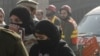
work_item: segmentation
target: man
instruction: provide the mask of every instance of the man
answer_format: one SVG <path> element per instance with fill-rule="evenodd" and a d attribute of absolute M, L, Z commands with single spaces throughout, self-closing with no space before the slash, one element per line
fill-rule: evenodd
<path fill-rule="evenodd" d="M 29 54 L 31 56 L 76 56 L 70 48 L 65 41 L 62 40 L 61 42 L 60 39 L 61 39 L 60 36 L 61 38 L 60 33 L 58 29 L 54 24 L 47 20 L 43 20 L 38 23 L 37 24 L 35 28 L 35 32 L 34 35 L 36 36 L 38 43 L 37 43 L 34 45 L 32 47 Z"/>
<path fill-rule="evenodd" d="M 71 16 L 72 11 L 71 10 L 70 6 L 66 5 L 63 5 L 60 10 L 60 11 L 61 25 L 62 29 L 65 36 L 64 40 L 65 40 L 72 49 L 76 52 L 77 50 L 77 35 L 78 37 L 77 30 L 77 25 L 75 21 Z"/>
<path fill-rule="evenodd" d="M 38 19 L 40 21 L 44 19 L 44 14 L 42 10 L 37 10 L 36 15 L 36 16 Z"/>
<path fill-rule="evenodd" d="M 27 51 L 26 50 L 24 45 L 22 41 L 20 36 L 18 35 L 16 35 L 18 34 L 13 31 L 3 28 L 0 27 L 0 56 L 29 56 Z"/>
<path fill-rule="evenodd" d="M 58 27 L 59 31 L 61 31 L 61 38 L 63 39 L 65 37 L 62 30 L 61 25 L 61 21 L 55 14 L 57 10 L 55 6 L 56 5 L 49 5 L 48 8 L 45 9 L 47 10 L 46 15 L 47 19 L 52 22 L 52 23 Z"/>
<path fill-rule="evenodd" d="M 0 10 L 0 27 L 2 27 L 6 25 L 6 23 L 4 21 L 5 13 L 3 9 L 1 7 Z"/>
<path fill-rule="evenodd" d="M 53 23 L 54 24 L 58 26 L 60 26 L 61 23 L 59 18 L 55 15 L 57 9 L 56 8 L 54 5 L 49 5 L 47 9 L 46 7 L 46 15 L 47 19 Z"/>
<path fill-rule="evenodd" d="M 36 40 L 33 34 L 34 32 L 34 25 L 33 20 L 30 13 L 29 12 L 26 8 L 22 7 L 17 7 L 13 9 L 12 9 L 10 13 L 10 17 L 9 15 L 10 19 L 10 22 L 11 20 L 9 27 L 9 29 L 16 31 L 17 33 L 21 35 L 24 42 L 25 46 L 27 49 L 29 51 L 31 47 L 36 41 L 34 40 Z"/>
<path fill-rule="evenodd" d="M 37 23 L 35 22 L 40 21 L 35 17 L 37 16 L 35 16 L 38 3 L 33 0 L 19 0 L 21 1 L 17 2 L 17 6 L 21 6 L 27 8 L 31 14 L 33 18 L 34 23 Z"/>

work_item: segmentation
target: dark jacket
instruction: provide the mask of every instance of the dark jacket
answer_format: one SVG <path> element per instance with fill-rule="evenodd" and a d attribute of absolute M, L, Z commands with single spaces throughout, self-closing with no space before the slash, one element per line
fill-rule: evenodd
<path fill-rule="evenodd" d="M 18 35 L 16 34 L 18 33 L 13 32 L 13 31 L 2 28 L 0 28 L 0 56 L 28 56 L 28 54 L 26 50 L 22 41 L 21 40 L 20 36 Z"/>
<path fill-rule="evenodd" d="M 67 20 L 62 20 L 62 23 L 61 21 L 62 25 L 61 23 L 62 29 L 65 36 L 64 40 L 66 41 L 71 48 L 75 51 L 77 51 L 77 35 L 78 37 L 77 30 L 77 25 L 74 19 L 72 18 L 71 18 Z"/>
<path fill-rule="evenodd" d="M 41 49 L 42 48 L 38 46 L 40 45 L 36 44 L 33 46 L 32 47 L 29 54 L 31 56 L 39 56 L 40 54 L 40 56 L 44 55 L 45 56 L 45 55 L 52 56 L 76 56 L 74 53 L 69 47 L 66 43 L 67 42 L 61 41 L 60 40 L 59 44 L 55 45 L 57 46 L 53 48 L 47 48 L 49 49 L 44 51 Z"/>
<path fill-rule="evenodd" d="M 72 50 L 70 49 L 66 43 L 67 42 L 64 42 L 60 41 L 61 37 L 60 39 L 61 35 L 58 29 L 54 24 L 49 21 L 45 20 L 43 20 L 38 23 L 37 24 L 35 27 L 35 33 L 36 33 L 47 36 L 47 39 L 45 40 L 40 40 L 42 39 L 38 40 L 38 38 L 37 40 L 38 43 L 32 46 L 32 47 L 29 54 L 31 56 L 74 56 L 74 54 Z M 36 38 L 37 38 L 39 37 L 36 36 L 35 34 Z"/>

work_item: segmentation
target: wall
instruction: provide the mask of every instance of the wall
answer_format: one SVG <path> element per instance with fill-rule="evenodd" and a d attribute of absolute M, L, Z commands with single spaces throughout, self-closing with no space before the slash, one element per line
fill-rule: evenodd
<path fill-rule="evenodd" d="M 12 9 L 13 8 L 16 6 L 16 2 L 19 0 L 0 0 L 0 7 L 2 7 L 4 9 L 6 17 L 5 15 L 5 20 L 7 24 L 9 21 L 9 13 Z"/>
<path fill-rule="evenodd" d="M 36 0 L 39 4 L 38 5 L 38 9 L 40 9 L 44 11 L 44 17 L 46 13 L 46 8 L 47 8 L 49 4 L 49 0 Z"/>

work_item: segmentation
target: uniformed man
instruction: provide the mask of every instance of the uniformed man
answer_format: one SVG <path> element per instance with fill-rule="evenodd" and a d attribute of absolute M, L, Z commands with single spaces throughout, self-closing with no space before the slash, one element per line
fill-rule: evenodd
<path fill-rule="evenodd" d="M 63 5 L 60 10 L 60 13 L 61 25 L 63 32 L 63 33 L 65 37 L 64 39 L 72 49 L 73 50 L 76 52 L 77 50 L 77 40 L 78 34 L 76 21 L 71 17 L 71 12 L 72 14 L 71 7 L 68 5 Z"/>
<path fill-rule="evenodd" d="M 29 56 L 28 53 L 25 48 L 20 36 L 16 33 L 13 31 L 3 28 L 0 27 L 0 56 Z"/>
<path fill-rule="evenodd" d="M 36 17 L 36 15 L 37 5 L 40 4 L 35 1 L 31 0 L 21 0 L 17 2 L 17 6 L 19 6 L 27 8 L 31 14 L 33 18 L 34 23 L 37 23 L 35 22 L 39 21 Z"/>
<path fill-rule="evenodd" d="M 60 26 L 61 23 L 59 18 L 55 15 L 56 11 L 57 11 L 56 6 L 51 4 L 52 5 L 49 5 L 46 9 L 46 15 L 47 19 L 53 23 L 54 24 L 58 26 Z"/>

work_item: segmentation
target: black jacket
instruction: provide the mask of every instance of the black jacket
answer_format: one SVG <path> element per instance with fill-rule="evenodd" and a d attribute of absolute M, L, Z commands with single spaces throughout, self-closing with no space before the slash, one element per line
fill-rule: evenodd
<path fill-rule="evenodd" d="M 70 49 L 70 47 L 68 46 L 67 43 L 63 41 L 60 41 L 59 44 L 56 45 L 54 48 L 48 48 L 48 50 L 42 51 L 42 49 L 39 46 L 38 44 L 36 44 L 34 46 L 33 45 L 31 49 L 29 54 L 30 56 L 76 56 L 73 51 Z M 42 51 L 42 52 L 41 51 Z"/>

